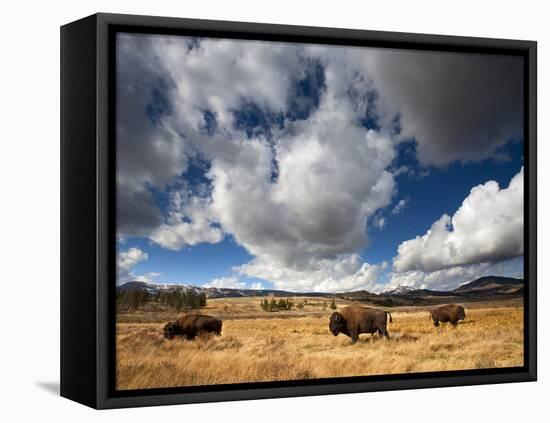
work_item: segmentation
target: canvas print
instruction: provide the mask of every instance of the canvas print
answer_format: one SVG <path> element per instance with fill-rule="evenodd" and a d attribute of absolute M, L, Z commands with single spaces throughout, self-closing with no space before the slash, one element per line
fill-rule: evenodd
<path fill-rule="evenodd" d="M 519 367 L 524 365 L 524 228 L 524 64 L 521 56 L 128 33 L 116 34 L 116 282 L 116 390 L 128 390 L 302 380 Z"/>

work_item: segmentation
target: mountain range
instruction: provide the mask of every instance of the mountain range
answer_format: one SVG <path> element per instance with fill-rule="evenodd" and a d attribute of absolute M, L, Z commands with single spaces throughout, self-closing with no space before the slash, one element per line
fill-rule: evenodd
<path fill-rule="evenodd" d="M 326 293 L 311 292 L 309 293 L 301 293 L 272 289 L 242 289 L 228 288 L 208 287 L 178 284 L 165 284 L 151 283 L 139 281 L 132 281 L 123 284 L 117 287 L 117 293 L 122 293 L 133 290 L 143 290 L 154 295 L 163 292 L 171 292 L 179 290 L 188 291 L 193 291 L 197 293 L 204 293 L 209 298 L 224 298 L 247 297 L 252 297 L 256 296 L 261 297 L 271 296 L 282 297 L 298 296 L 317 297 L 325 297 L 330 295 Z"/>
<path fill-rule="evenodd" d="M 302 293 L 271 289 L 243 289 L 208 287 L 178 284 L 163 284 L 134 281 L 125 283 L 117 287 L 117 293 L 123 293 L 128 291 L 143 290 L 151 294 L 157 294 L 163 292 L 172 292 L 177 290 L 192 291 L 205 294 L 207 298 L 264 297 L 268 296 L 285 297 L 297 296 L 308 297 L 325 297 L 330 298 L 334 297 L 369 302 L 384 305 L 409 305 L 435 303 L 454 298 L 471 300 L 497 297 L 522 296 L 524 289 L 524 283 L 523 279 L 493 276 L 486 276 L 463 284 L 453 290 L 447 291 L 440 291 L 425 289 L 419 289 L 401 285 L 387 289 L 379 293 L 373 293 L 365 290 L 333 294 L 316 292 Z"/>

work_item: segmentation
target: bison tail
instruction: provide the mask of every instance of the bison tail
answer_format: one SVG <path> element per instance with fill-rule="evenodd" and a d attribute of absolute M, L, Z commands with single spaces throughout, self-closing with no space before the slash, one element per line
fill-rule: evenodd
<path fill-rule="evenodd" d="M 389 315 L 390 323 L 392 323 L 392 318 L 391 313 L 390 313 L 386 311 L 387 315 Z"/>

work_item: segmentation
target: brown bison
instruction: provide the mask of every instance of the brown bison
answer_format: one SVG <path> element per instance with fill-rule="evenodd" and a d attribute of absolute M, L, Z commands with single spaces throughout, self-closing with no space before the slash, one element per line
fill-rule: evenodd
<path fill-rule="evenodd" d="M 164 337 L 167 339 L 172 339 L 176 336 L 184 336 L 189 340 L 193 339 L 200 333 L 214 333 L 219 336 L 221 335 L 222 325 L 222 321 L 211 316 L 199 314 L 189 314 L 181 317 L 174 322 L 167 323 L 164 327 Z"/>
<path fill-rule="evenodd" d="M 463 306 L 454 304 L 447 305 L 441 306 L 431 311 L 430 317 L 433 320 L 434 326 L 438 327 L 440 322 L 444 323 L 449 322 L 454 326 L 456 326 L 459 320 L 464 320 L 466 316 L 465 311 Z"/>
<path fill-rule="evenodd" d="M 387 315 L 392 323 L 392 318 L 390 313 L 385 311 L 373 308 L 354 305 L 345 307 L 339 312 L 332 313 L 329 324 L 329 329 L 335 337 L 340 333 L 350 336 L 352 343 L 356 343 L 361 333 L 369 333 L 373 334 L 377 332 L 389 339 L 387 328 Z"/>

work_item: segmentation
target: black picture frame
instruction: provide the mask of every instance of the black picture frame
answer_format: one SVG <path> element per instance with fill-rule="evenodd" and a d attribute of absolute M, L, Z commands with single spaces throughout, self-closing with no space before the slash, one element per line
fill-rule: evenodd
<path fill-rule="evenodd" d="M 96 409 L 315 395 L 514 382 L 533 381 L 537 379 L 537 242 L 536 168 L 537 46 L 535 41 L 525 41 L 340 29 L 141 16 L 99 13 L 61 27 L 61 395 Z M 525 278 L 524 307 L 525 346 L 524 367 L 514 368 L 422 373 L 284 382 L 268 382 L 127 391 L 114 391 L 114 344 L 115 208 L 114 87 L 114 34 L 118 31 L 163 34 L 176 34 L 245 39 L 445 51 L 523 55 L 524 65 L 525 226 Z"/>

